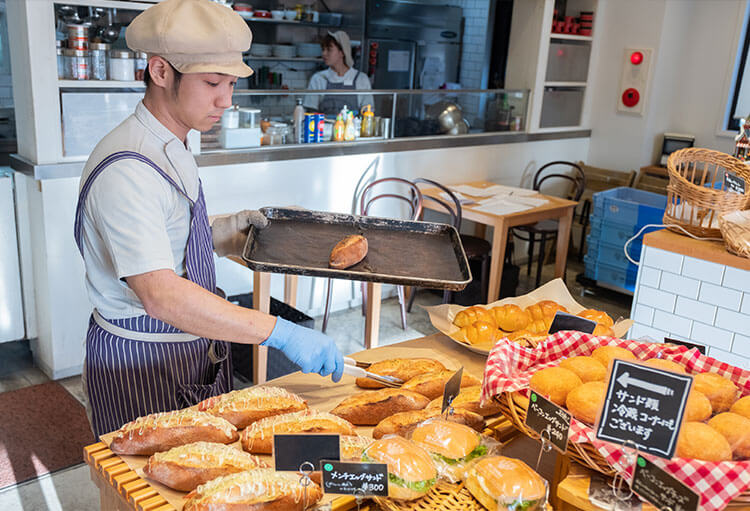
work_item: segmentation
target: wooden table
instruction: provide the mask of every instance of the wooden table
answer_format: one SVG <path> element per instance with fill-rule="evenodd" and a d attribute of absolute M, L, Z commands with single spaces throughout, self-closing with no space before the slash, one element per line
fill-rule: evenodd
<path fill-rule="evenodd" d="M 112 452 L 102 441 L 86 447 L 84 451 L 84 459 L 90 467 L 92 480 L 100 488 L 101 506 L 102 511 L 176 511 L 147 480 L 143 479 L 124 462 L 122 458 Z M 312 408 L 328 409 L 331 402 L 337 402 L 357 390 L 352 377 L 346 376 L 342 383 L 333 383 L 330 379 L 311 374 L 303 374 L 298 372 L 274 380 L 269 384 L 282 386 L 290 391 L 304 396 Z M 447 357 L 455 364 L 463 366 L 466 371 L 478 376 L 482 376 L 486 358 L 461 347 L 442 334 L 435 334 L 430 336 L 384 347 L 379 349 L 405 348 L 412 351 L 416 348 L 425 348 L 434 350 Z M 341 497 L 334 501 L 332 511 L 342 511 L 355 508 L 356 504 L 353 498 Z M 508 421 L 502 419 L 496 421 L 495 429 L 504 439 L 516 433 Z M 371 434 L 372 427 L 359 427 L 360 432 L 367 435 Z M 367 355 L 377 357 L 377 350 L 368 350 Z M 364 351 L 352 356 L 365 360 Z"/>
<path fill-rule="evenodd" d="M 578 202 L 540 194 L 537 196 L 548 200 L 546 204 L 523 211 L 504 215 L 497 215 L 476 210 L 476 205 L 462 205 L 462 218 L 479 223 L 477 235 L 483 238 L 486 225 L 494 228 L 492 246 L 490 272 L 488 290 L 487 303 L 498 301 L 508 235 L 510 229 L 515 226 L 526 225 L 549 219 L 558 219 L 558 225 L 555 268 L 555 278 L 564 276 L 571 227 L 574 209 Z M 486 181 L 477 181 L 460 184 L 481 188 L 486 188 L 497 184 Z M 424 201 L 424 207 L 439 212 L 446 212 L 443 207 L 431 201 Z M 433 188 L 424 190 L 423 194 L 434 197 L 440 197 L 440 190 Z"/>

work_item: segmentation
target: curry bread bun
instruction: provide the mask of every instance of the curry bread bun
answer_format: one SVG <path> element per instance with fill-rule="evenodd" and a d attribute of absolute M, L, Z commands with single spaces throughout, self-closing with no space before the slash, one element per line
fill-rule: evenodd
<path fill-rule="evenodd" d="M 559 367 L 548 367 L 535 372 L 530 379 L 529 384 L 530 388 L 560 406 L 564 406 L 569 392 L 583 384 L 581 380 L 576 373 L 567 369 Z"/>
<path fill-rule="evenodd" d="M 750 395 L 741 398 L 734 403 L 731 407 L 731 412 L 750 418 Z"/>
<path fill-rule="evenodd" d="M 486 446 L 482 444 L 482 439 L 480 434 L 468 426 L 436 418 L 424 422 L 416 427 L 411 434 L 411 440 L 425 448 L 431 455 L 439 467 L 445 467 L 443 471 L 446 476 L 454 482 L 463 479 L 463 474 L 466 464 L 472 460 L 486 454 L 488 450 Z"/>
<path fill-rule="evenodd" d="M 732 460 L 732 450 L 726 438 L 720 433 L 707 424 L 700 422 L 685 422 L 682 426 L 679 436 L 676 448 L 676 456 L 715 462 Z"/>
<path fill-rule="evenodd" d="M 738 390 L 732 381 L 718 374 L 705 372 L 707 373 L 696 374 L 693 378 L 693 388 L 705 394 L 711 403 L 714 413 L 728 412 L 737 399 L 737 394 Z"/>
<path fill-rule="evenodd" d="M 570 413 L 577 419 L 591 425 L 595 424 L 603 405 L 608 385 L 601 381 L 590 381 L 572 390 L 568 395 L 566 401 L 566 406 Z"/>
<path fill-rule="evenodd" d="M 530 511 L 544 510 L 547 494 L 547 487 L 545 481 L 527 465 L 522 461 L 502 456 L 489 456 L 480 460 L 467 471 L 466 486 L 472 495 L 487 509 L 493 511 L 513 511 L 517 510 Z"/>
<path fill-rule="evenodd" d="M 750 457 L 750 419 L 738 414 L 731 412 L 724 412 L 715 416 L 708 421 L 708 425 L 713 428 L 725 437 L 736 457 L 742 458 L 746 458 Z"/>
<path fill-rule="evenodd" d="M 422 448 L 410 441 L 398 436 L 388 436 L 371 443 L 362 455 L 362 461 L 384 463 L 388 464 L 388 486 L 389 498 L 400 500 L 414 500 L 427 494 L 437 481 L 437 470 L 429 454 Z"/>
<path fill-rule="evenodd" d="M 574 356 L 560 361 L 559 367 L 569 370 L 577 374 L 584 383 L 592 381 L 604 381 L 607 374 L 607 369 L 600 361 L 593 357 L 589 356 Z"/>

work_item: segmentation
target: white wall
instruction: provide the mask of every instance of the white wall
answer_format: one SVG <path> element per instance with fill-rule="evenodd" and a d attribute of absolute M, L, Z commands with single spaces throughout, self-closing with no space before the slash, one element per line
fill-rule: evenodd
<path fill-rule="evenodd" d="M 731 153 L 733 149 L 733 137 L 718 134 L 722 125 L 743 22 L 746 15 L 747 0 L 696 1 L 688 0 L 600 0 L 593 29 L 606 33 L 601 39 L 597 58 L 592 64 L 592 104 L 591 119 L 592 135 L 588 160 L 591 165 L 623 170 L 635 169 L 655 162 L 661 147 L 661 135 L 665 132 L 689 133 L 696 135 L 696 145 Z M 642 117 L 616 112 L 622 63 L 625 47 L 653 48 L 655 57 L 652 68 L 646 110 Z"/>

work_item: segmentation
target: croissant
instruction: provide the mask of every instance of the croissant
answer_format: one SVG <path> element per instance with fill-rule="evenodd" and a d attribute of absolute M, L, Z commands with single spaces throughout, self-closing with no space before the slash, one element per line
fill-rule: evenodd
<path fill-rule="evenodd" d="M 513 304 L 506 305 L 495 307 L 491 309 L 494 319 L 494 321 L 498 328 L 507 332 L 510 332 L 522 329 L 531 321 L 530 314 L 518 306 Z"/>
<path fill-rule="evenodd" d="M 605 312 L 593 309 L 586 309 L 578 314 L 578 316 L 587 319 L 591 320 L 606 327 L 612 327 L 614 323 L 613 319 Z"/>
<path fill-rule="evenodd" d="M 453 322 L 457 327 L 461 328 L 472 325 L 475 321 L 483 321 L 494 325 L 495 323 L 493 315 L 491 311 L 482 307 L 476 306 L 472 306 L 457 313 Z"/>
<path fill-rule="evenodd" d="M 469 344 L 480 344 L 493 343 L 499 339 L 501 335 L 501 333 L 493 323 L 482 321 L 476 321 L 470 325 L 462 328 L 459 332 L 459 337 Z"/>
<path fill-rule="evenodd" d="M 548 316 L 543 319 L 531 321 L 524 329 L 531 333 L 537 335 L 547 334 L 551 325 L 554 316 Z"/>
<path fill-rule="evenodd" d="M 526 308 L 526 310 L 531 316 L 532 320 L 542 320 L 549 317 L 553 317 L 558 310 L 567 313 L 568 311 L 565 307 L 551 300 L 543 300 Z"/>

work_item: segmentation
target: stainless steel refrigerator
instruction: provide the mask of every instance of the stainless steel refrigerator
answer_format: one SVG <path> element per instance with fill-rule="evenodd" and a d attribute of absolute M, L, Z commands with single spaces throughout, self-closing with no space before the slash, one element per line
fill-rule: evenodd
<path fill-rule="evenodd" d="M 447 82 L 457 82 L 460 63 L 462 31 L 462 8 L 435 4 L 428 2 L 389 0 L 368 0 L 366 32 L 367 43 L 363 52 L 364 65 L 375 89 L 435 89 Z"/>

